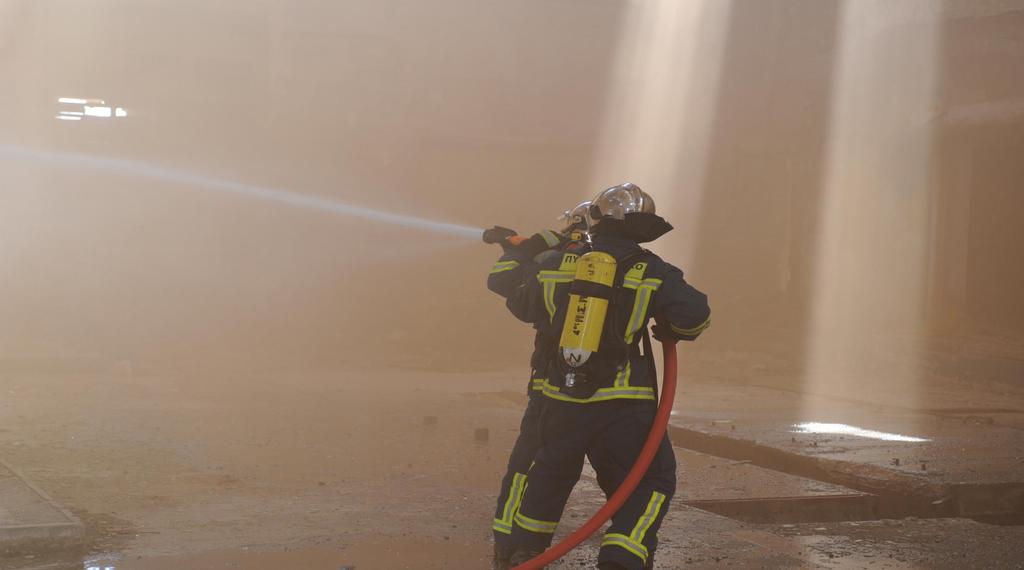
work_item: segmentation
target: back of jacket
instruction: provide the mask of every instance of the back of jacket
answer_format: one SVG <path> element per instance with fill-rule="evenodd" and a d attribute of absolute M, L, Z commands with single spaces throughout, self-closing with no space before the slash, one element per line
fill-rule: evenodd
<path fill-rule="evenodd" d="M 576 386 L 567 387 L 565 380 L 566 367 L 560 362 L 561 356 L 558 345 L 569 301 L 569 287 L 574 277 L 580 252 L 568 252 L 530 268 L 519 286 L 508 294 L 507 306 L 516 317 L 535 326 L 538 331 L 535 358 L 547 364 L 538 368 L 547 371 L 547 377 L 537 383 L 544 396 L 569 402 L 586 403 L 616 399 L 654 400 L 657 379 L 652 360 L 640 350 L 641 342 L 651 318 L 657 322 L 656 335 L 660 339 L 693 340 L 710 325 L 710 311 L 706 296 L 684 280 L 682 271 L 630 240 L 599 235 L 594 237 L 591 249 L 611 254 L 619 265 L 614 294 L 609 305 L 606 326 L 611 334 L 620 335 L 628 356 L 609 373 L 597 375 Z M 607 341 L 602 339 L 602 348 L 608 345 Z"/>
<path fill-rule="evenodd" d="M 579 241 L 574 241 L 559 233 L 552 230 L 545 230 L 539 233 L 551 248 L 535 256 L 518 249 L 511 248 L 503 254 L 493 266 L 488 276 L 487 283 L 488 289 L 506 299 L 523 284 L 525 279 L 534 277 L 540 265 L 547 260 L 560 259 L 564 253 L 576 250 L 583 244 Z M 531 398 L 540 394 L 547 375 L 545 370 L 547 363 L 541 354 L 541 336 L 538 331 L 534 339 L 535 349 L 531 356 L 530 364 L 532 371 L 528 393 Z"/>

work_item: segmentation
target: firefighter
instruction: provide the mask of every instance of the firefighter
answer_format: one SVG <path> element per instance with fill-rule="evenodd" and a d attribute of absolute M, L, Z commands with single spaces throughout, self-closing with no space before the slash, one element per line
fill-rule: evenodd
<path fill-rule="evenodd" d="M 502 244 L 503 253 L 490 272 L 487 283 L 490 290 L 505 298 L 522 285 L 526 274 L 533 274 L 535 267 L 553 257 L 560 258 L 563 253 L 576 250 L 583 246 L 588 238 L 590 202 L 584 202 L 565 212 L 562 217 L 566 224 L 561 232 L 546 230 L 525 239 L 521 238 L 512 230 L 496 226 L 484 233 L 484 242 Z M 543 400 L 539 394 L 546 376 L 543 371 L 545 364 L 535 352 L 531 360 L 531 371 L 527 405 L 520 426 L 520 433 L 513 447 L 501 485 L 492 526 L 494 541 L 493 569 L 502 570 L 509 567 L 509 561 L 512 551 L 510 541 L 513 520 L 526 485 L 528 471 L 540 444 L 538 426 Z"/>
<path fill-rule="evenodd" d="M 710 325 L 710 311 L 706 296 L 686 282 L 681 271 L 639 245 L 654 240 L 673 228 L 655 212 L 653 198 L 629 182 L 607 189 L 596 197 L 590 208 L 592 242 L 580 252 L 567 253 L 538 265 L 508 297 L 507 306 L 517 318 L 537 326 L 539 359 L 547 365 L 540 389 L 544 402 L 539 431 L 542 444 L 527 475 L 529 481 L 512 522 L 513 565 L 522 563 L 548 548 L 568 498 L 581 473 L 585 455 L 589 458 L 604 494 L 612 496 L 636 460 L 653 423 L 656 409 L 656 375 L 647 327 L 653 317 L 655 339 L 693 341 Z M 652 567 L 658 532 L 676 488 L 675 456 L 666 435 L 641 483 L 614 517 L 602 541 L 598 562 L 600 570 L 638 570 Z"/>

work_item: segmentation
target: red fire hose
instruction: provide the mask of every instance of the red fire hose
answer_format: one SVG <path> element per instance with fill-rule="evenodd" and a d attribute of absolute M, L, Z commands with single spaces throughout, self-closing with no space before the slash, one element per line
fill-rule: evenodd
<path fill-rule="evenodd" d="M 675 341 L 662 341 L 664 377 L 660 401 L 651 430 L 635 463 L 619 487 L 603 507 L 578 529 L 536 557 L 516 567 L 511 570 L 538 570 L 564 556 L 595 532 L 618 511 L 636 488 L 648 469 L 665 433 L 673 404 L 677 378 L 677 357 Z"/>

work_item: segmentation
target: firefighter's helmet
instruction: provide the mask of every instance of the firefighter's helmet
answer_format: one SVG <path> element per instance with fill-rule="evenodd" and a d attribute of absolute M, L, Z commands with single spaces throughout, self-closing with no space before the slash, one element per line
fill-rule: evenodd
<path fill-rule="evenodd" d="M 624 221 L 626 214 L 638 213 L 655 214 L 656 210 L 653 198 L 633 183 L 626 182 L 622 184 L 614 186 L 603 191 L 594 199 L 590 207 L 590 215 L 595 222 L 604 218 L 612 218 Z"/>
<path fill-rule="evenodd" d="M 570 210 L 566 210 L 560 218 L 564 223 L 563 233 L 567 234 L 576 231 L 587 232 L 592 224 L 590 216 L 590 211 L 591 201 L 586 201 L 579 204 Z"/>

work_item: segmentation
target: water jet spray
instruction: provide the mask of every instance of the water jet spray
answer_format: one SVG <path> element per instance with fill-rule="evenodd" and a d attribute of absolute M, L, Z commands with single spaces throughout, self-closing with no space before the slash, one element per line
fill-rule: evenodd
<path fill-rule="evenodd" d="M 193 186 L 327 212 L 350 216 L 378 222 L 465 238 L 479 239 L 484 229 L 357 206 L 326 198 L 293 193 L 284 190 L 213 178 L 181 171 L 158 165 L 122 159 L 99 157 L 72 153 L 32 149 L 0 144 L 0 160 L 19 160 L 79 167 Z"/>

